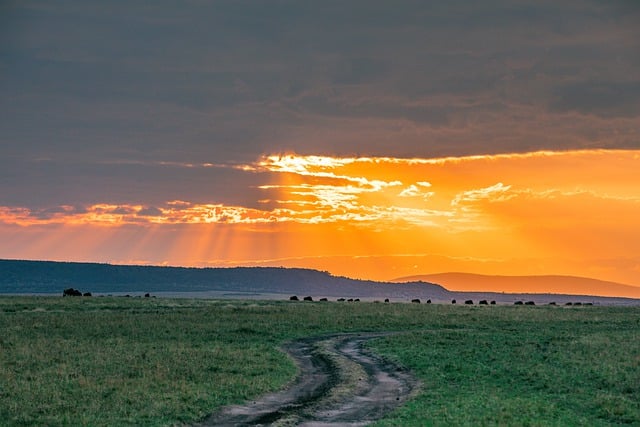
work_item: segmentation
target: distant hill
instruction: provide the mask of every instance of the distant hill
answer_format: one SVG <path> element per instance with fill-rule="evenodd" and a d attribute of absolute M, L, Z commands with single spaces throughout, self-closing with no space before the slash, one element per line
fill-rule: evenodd
<path fill-rule="evenodd" d="M 538 304 L 578 301 L 612 305 L 640 305 L 640 299 L 586 296 L 588 288 L 582 296 L 566 295 L 532 294 L 541 288 L 527 288 L 531 293 L 514 293 L 490 292 L 495 289 L 495 283 L 489 280 L 484 285 L 480 280 L 467 288 L 460 286 L 453 292 L 431 281 L 439 280 L 443 286 L 456 286 L 442 279 L 460 277 L 460 283 L 470 283 L 470 278 L 477 275 L 444 275 L 418 276 L 401 279 L 404 283 L 378 282 L 334 276 L 327 272 L 300 268 L 254 267 L 212 268 L 199 268 L 144 266 L 42 261 L 0 260 L 0 294 L 62 294 L 63 289 L 72 288 L 95 294 L 140 294 L 148 292 L 170 296 L 243 297 L 277 297 L 287 298 L 291 295 L 336 298 L 356 298 L 398 301 L 408 301 L 417 297 L 424 301 L 430 298 L 433 302 L 450 303 L 454 298 L 459 302 L 470 299 L 477 303 L 480 299 L 494 300 L 498 303 L 511 304 L 519 300 L 535 300 Z M 518 289 L 522 289 L 522 279 L 514 278 L 520 280 Z M 554 293 L 559 293 L 559 288 L 553 288 Z M 468 292 L 472 289 L 480 292 Z"/>
<path fill-rule="evenodd" d="M 117 265 L 90 263 L 8 260 L 0 260 L 0 293 L 62 293 L 63 289 L 71 287 L 94 293 L 141 292 L 166 292 L 177 293 L 219 291 L 253 293 L 274 293 L 336 297 L 413 298 L 448 298 L 450 293 L 440 286 L 427 283 L 389 284 L 333 276 L 326 272 L 299 268 L 253 267 L 215 268 L 197 268 Z"/>
<path fill-rule="evenodd" d="M 391 282 L 397 283 L 421 281 L 437 283 L 452 291 L 465 292 L 493 292 L 545 294 L 587 295 L 636 298 L 640 298 L 640 287 L 631 286 L 618 283 L 582 277 L 553 275 L 537 276 L 497 276 L 466 273 L 453 273 L 446 273 L 405 277 L 396 279 Z"/>

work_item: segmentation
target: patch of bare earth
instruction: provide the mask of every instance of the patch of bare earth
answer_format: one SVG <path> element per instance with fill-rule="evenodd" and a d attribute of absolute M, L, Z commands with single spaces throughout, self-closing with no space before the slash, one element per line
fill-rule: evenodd
<path fill-rule="evenodd" d="M 409 372 L 367 350 L 362 343 L 384 334 L 343 334 L 298 340 L 287 344 L 284 349 L 296 362 L 300 372 L 296 380 L 284 390 L 266 395 L 245 405 L 236 405 L 227 407 L 209 417 L 197 426 L 249 426 L 264 425 L 287 426 L 293 425 L 310 426 L 359 426 L 371 423 L 403 403 L 417 391 L 419 383 Z"/>

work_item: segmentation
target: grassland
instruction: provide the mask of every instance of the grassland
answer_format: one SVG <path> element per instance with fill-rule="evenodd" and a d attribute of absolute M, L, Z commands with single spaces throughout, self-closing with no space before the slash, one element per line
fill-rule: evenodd
<path fill-rule="evenodd" d="M 382 421 L 380 425 L 640 425 L 640 307 L 474 307 L 439 305 L 309 303 L 119 298 L 64 298 L 1 297 L 0 308 L 0 425 L 172 425 L 196 421 L 219 406 L 245 400 L 281 387 L 295 375 L 295 367 L 277 347 L 286 340 L 304 336 L 353 331 L 404 331 L 408 333 L 374 340 L 370 345 L 377 351 L 413 370 L 423 383 L 422 391 L 415 399 Z"/>

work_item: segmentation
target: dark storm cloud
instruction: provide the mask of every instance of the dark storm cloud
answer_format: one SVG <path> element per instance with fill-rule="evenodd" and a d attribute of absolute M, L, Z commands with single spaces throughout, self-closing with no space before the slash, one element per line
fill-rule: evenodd
<path fill-rule="evenodd" d="M 129 207 L 116 207 L 116 208 L 108 210 L 107 209 L 107 213 L 112 214 L 121 215 L 125 215 L 129 214 L 134 213 L 133 209 Z"/>
<path fill-rule="evenodd" d="M 160 216 L 162 215 L 162 211 L 158 208 L 156 207 L 150 206 L 142 209 L 137 212 L 138 217 L 139 216 L 146 216 L 155 217 Z"/>
<path fill-rule="evenodd" d="M 246 173 L 232 168 L 188 167 L 173 165 L 122 163 L 78 163 L 73 161 L 46 160 L 8 163 L 0 173 L 2 180 L 2 205 L 17 206 L 54 206 L 62 204 L 88 205 L 101 203 L 116 204 L 137 204 L 164 205 L 167 201 L 182 200 L 194 203 L 209 203 L 213 201 L 230 205 L 238 204 L 249 207 L 258 207 L 257 200 L 264 198 L 264 192 L 257 187 L 265 182 L 266 178 L 260 173 Z"/>
<path fill-rule="evenodd" d="M 190 171 L 150 165 L 156 162 L 250 163 L 263 154 L 295 151 L 304 154 L 415 156 L 422 157 L 592 147 L 640 147 L 637 137 L 640 63 L 640 7 L 636 2 L 556 1 L 423 2 L 413 1 L 274 1 L 156 2 L 27 1 L 3 3 L 0 13 L 0 174 L 3 203 L 44 204 L 57 199 L 58 204 L 106 200 L 125 203 L 144 196 L 144 204 L 159 205 L 169 200 L 239 202 L 239 198 L 258 200 L 257 176 L 228 169 Z M 123 161 L 141 162 L 148 166 L 125 166 Z"/>
<path fill-rule="evenodd" d="M 553 105 L 557 111 L 577 111 L 582 113 L 600 115 L 606 117 L 614 117 L 618 116 L 629 117 L 637 117 L 640 113 L 640 81 L 622 82 L 600 82 L 588 81 L 559 87 L 555 92 L 557 98 Z"/>
<path fill-rule="evenodd" d="M 47 208 L 39 209 L 30 212 L 30 216 L 34 218 L 43 220 L 48 219 L 55 217 L 59 215 L 68 215 L 81 214 L 86 212 L 86 209 L 82 206 L 68 206 L 52 206 Z"/>

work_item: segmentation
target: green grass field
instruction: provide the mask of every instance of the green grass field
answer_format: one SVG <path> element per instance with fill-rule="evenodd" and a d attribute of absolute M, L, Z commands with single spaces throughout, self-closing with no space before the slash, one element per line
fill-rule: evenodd
<path fill-rule="evenodd" d="M 0 425 L 172 425 L 194 422 L 221 406 L 242 401 L 281 387 L 295 376 L 295 367 L 277 347 L 286 340 L 304 336 L 353 331 L 404 331 L 408 333 L 377 339 L 369 344 L 378 352 L 413 370 L 423 383 L 420 395 L 382 421 L 380 425 L 640 425 L 640 307 L 495 307 L 362 303 L 356 304 L 114 298 L 1 297 L 0 302 Z"/>

